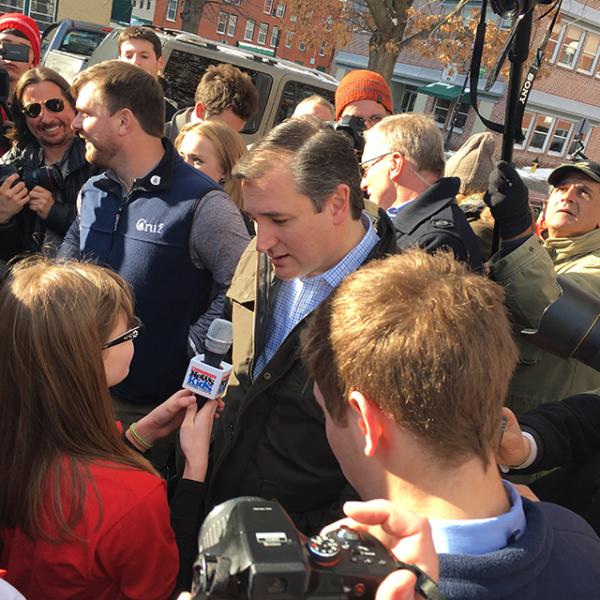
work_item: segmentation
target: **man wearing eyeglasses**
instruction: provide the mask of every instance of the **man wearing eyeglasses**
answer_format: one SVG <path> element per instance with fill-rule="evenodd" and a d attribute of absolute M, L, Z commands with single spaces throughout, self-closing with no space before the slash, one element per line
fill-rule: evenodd
<path fill-rule="evenodd" d="M 345 116 L 354 116 L 362 119 L 367 130 L 387 116 L 393 114 L 393 105 L 391 91 L 385 79 L 378 73 L 367 70 L 355 70 L 349 72 L 341 81 L 335 93 L 335 116 L 337 121 Z"/>
<path fill-rule="evenodd" d="M 418 246 L 430 252 L 440 249 L 450 250 L 458 260 L 466 262 L 473 270 L 480 271 L 482 267 L 482 260 L 476 237 L 455 199 L 460 183 L 459 178 L 442 178 L 444 170 L 443 140 L 437 126 L 430 116 L 417 113 L 406 113 L 387 117 L 365 132 L 366 141 L 361 164 L 362 176 L 361 188 L 379 208 L 386 210 L 395 227 L 397 246 L 400 250 L 413 246 Z"/>
<path fill-rule="evenodd" d="M 75 136 L 71 124 L 75 116 L 74 101 L 69 92 L 69 84 L 57 73 L 45 67 L 37 67 L 26 72 L 21 78 L 15 90 L 13 109 L 14 115 L 14 126 L 12 130 L 13 147 L 1 159 L 2 164 L 19 169 L 19 173 L 6 174 L 0 182 L 0 259 L 7 260 L 23 252 L 44 252 L 54 254 L 75 217 L 77 196 L 82 185 L 95 172 L 84 156 L 85 149 L 83 141 Z M 52 169 L 56 174 L 53 186 L 41 178 L 38 184 L 28 186 L 23 179 L 29 180 L 33 174 L 44 168 Z"/>

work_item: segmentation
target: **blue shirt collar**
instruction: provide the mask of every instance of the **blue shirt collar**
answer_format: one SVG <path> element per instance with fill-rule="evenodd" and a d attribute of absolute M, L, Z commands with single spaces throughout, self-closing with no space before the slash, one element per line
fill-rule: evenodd
<path fill-rule="evenodd" d="M 484 554 L 497 551 L 505 547 L 525 533 L 526 521 L 521 498 L 515 487 L 507 481 L 503 481 L 504 488 L 507 494 L 511 507 L 508 512 L 496 517 L 481 519 L 457 520 L 430 520 L 435 548 L 438 553 L 455 554 Z"/>

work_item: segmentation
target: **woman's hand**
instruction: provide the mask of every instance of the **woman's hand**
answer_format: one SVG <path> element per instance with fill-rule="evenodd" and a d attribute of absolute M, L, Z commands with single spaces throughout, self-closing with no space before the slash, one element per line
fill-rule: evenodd
<path fill-rule="evenodd" d="M 201 482 L 205 480 L 208 463 L 208 456 L 213 423 L 219 404 L 219 400 L 207 400 L 201 409 L 197 410 L 196 403 L 187 407 L 180 431 L 180 445 L 185 458 L 185 464 L 183 478 Z"/>
<path fill-rule="evenodd" d="M 186 410 L 191 406 L 196 407 L 196 399 L 194 394 L 188 390 L 182 389 L 177 392 L 170 397 L 137 422 L 135 426 L 136 432 L 147 442 L 152 443 L 158 439 L 165 437 L 178 429 L 181 425 L 186 414 Z"/>

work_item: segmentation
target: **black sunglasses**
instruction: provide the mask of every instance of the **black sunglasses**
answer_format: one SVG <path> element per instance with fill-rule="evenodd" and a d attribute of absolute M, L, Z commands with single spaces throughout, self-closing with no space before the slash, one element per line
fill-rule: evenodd
<path fill-rule="evenodd" d="M 142 322 L 138 317 L 134 317 L 135 326 L 128 330 L 118 337 L 103 344 L 102 349 L 104 350 L 117 345 L 123 343 L 127 341 L 134 340 L 143 333 L 144 327 Z"/>
<path fill-rule="evenodd" d="M 41 113 L 42 108 L 42 104 L 51 112 L 58 113 L 64 111 L 64 100 L 59 98 L 52 98 L 46 100 L 42 103 L 38 102 L 31 103 L 23 107 L 22 111 L 27 117 L 34 118 L 38 117 Z"/>

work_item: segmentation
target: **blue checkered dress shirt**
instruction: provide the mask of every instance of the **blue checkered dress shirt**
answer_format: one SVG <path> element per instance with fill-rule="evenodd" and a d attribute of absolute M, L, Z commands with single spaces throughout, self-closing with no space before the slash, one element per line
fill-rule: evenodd
<path fill-rule="evenodd" d="M 264 351 L 257 359 L 254 366 L 253 374 L 256 378 L 273 356 L 285 339 L 298 323 L 308 315 L 350 274 L 359 268 L 364 262 L 372 249 L 379 241 L 379 237 L 367 216 L 363 213 L 361 220 L 366 229 L 366 233 L 361 240 L 340 262 L 324 273 L 311 277 L 301 277 L 282 282 L 279 288 L 268 324 L 267 339 Z"/>

